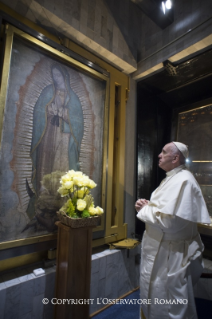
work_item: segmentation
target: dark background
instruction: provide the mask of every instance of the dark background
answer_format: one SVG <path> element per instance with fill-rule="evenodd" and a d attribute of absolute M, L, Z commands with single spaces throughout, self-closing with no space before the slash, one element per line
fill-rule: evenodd
<path fill-rule="evenodd" d="M 165 176 L 165 172 L 158 167 L 158 155 L 165 144 L 176 139 L 178 113 L 187 110 L 206 105 L 212 102 L 212 51 L 211 49 L 203 53 L 189 59 L 176 64 L 166 61 L 163 63 L 164 67 L 161 71 L 138 82 L 137 87 L 137 191 L 136 198 L 144 198 L 149 199 L 153 191 L 160 183 Z M 137 237 L 141 238 L 146 225 L 136 218 L 136 233 Z"/>

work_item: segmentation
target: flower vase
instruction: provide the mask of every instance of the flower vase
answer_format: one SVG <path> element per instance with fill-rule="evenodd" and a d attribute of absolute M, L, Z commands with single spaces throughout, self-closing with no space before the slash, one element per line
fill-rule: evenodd
<path fill-rule="evenodd" d="M 57 212 L 57 215 L 60 221 L 65 225 L 69 226 L 73 228 L 90 227 L 94 227 L 98 225 L 100 222 L 101 217 L 100 216 L 96 216 L 85 218 L 72 218 L 68 216 L 65 212 L 59 212 L 61 211 Z"/>
<path fill-rule="evenodd" d="M 91 278 L 91 264 L 92 242 L 92 231 L 93 225 L 83 226 L 80 220 L 75 220 L 74 227 L 66 225 L 61 221 L 56 222 L 58 229 L 57 256 L 56 281 L 56 292 L 55 297 L 58 300 L 69 300 L 70 302 L 66 302 L 62 304 L 56 304 L 54 311 L 54 319 L 71 319 L 75 318 L 80 319 L 89 319 L 90 282 Z M 80 300 L 89 300 L 85 303 L 80 302 Z M 83 218 L 82 220 L 87 220 L 87 218 Z"/>

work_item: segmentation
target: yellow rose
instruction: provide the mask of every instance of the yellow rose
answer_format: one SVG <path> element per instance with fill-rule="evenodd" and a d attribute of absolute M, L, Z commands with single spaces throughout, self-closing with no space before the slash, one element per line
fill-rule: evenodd
<path fill-rule="evenodd" d="M 79 171 L 75 171 L 77 172 L 74 172 L 74 176 L 76 177 L 80 177 L 84 174 L 83 173 Z"/>
<path fill-rule="evenodd" d="M 97 212 L 98 215 L 102 215 L 104 212 L 104 211 L 101 207 L 97 206 L 96 208 Z"/>
<path fill-rule="evenodd" d="M 92 189 L 96 187 L 97 185 L 93 180 L 89 180 L 89 182 L 88 187 Z"/>
<path fill-rule="evenodd" d="M 85 194 L 85 193 L 84 189 L 80 189 L 82 190 L 78 190 L 77 193 L 77 197 L 79 198 L 83 198 Z"/>
<path fill-rule="evenodd" d="M 88 186 L 89 185 L 89 181 L 90 181 L 88 177 L 85 175 L 84 175 L 82 179 L 82 182 L 83 186 Z"/>
<path fill-rule="evenodd" d="M 73 187 L 73 181 L 66 181 L 63 185 L 65 188 L 70 189 Z"/>
<path fill-rule="evenodd" d="M 80 187 L 83 186 L 83 178 L 81 177 L 76 176 L 72 178 L 74 179 L 73 180 L 74 184 Z"/>
<path fill-rule="evenodd" d="M 88 212 L 89 210 L 90 215 L 93 215 L 91 216 L 97 215 L 97 211 L 96 208 L 95 208 L 91 206 L 90 205 Z"/>
<path fill-rule="evenodd" d="M 59 187 L 58 191 L 61 195 L 61 197 L 63 197 L 69 194 L 69 191 L 67 189 L 62 186 L 60 187 Z"/>
<path fill-rule="evenodd" d="M 67 177 L 68 175 L 71 180 L 74 176 L 75 174 L 75 171 L 73 170 L 69 170 L 67 173 Z"/>
<path fill-rule="evenodd" d="M 73 179 L 74 184 L 78 186 L 79 187 L 87 186 L 89 183 L 89 179 L 87 177 L 81 176 L 75 176 Z"/>
<path fill-rule="evenodd" d="M 82 200 L 83 199 L 78 199 L 77 202 L 77 208 L 79 211 L 83 211 L 86 207 L 86 201 Z"/>
<path fill-rule="evenodd" d="M 61 182 L 62 184 L 70 180 L 70 178 L 68 174 L 66 174 L 61 177 Z"/>

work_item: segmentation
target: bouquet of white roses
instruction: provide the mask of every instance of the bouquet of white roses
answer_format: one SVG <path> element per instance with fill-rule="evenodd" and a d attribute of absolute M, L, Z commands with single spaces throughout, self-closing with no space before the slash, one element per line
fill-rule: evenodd
<path fill-rule="evenodd" d="M 66 174 L 61 177 L 60 181 L 61 185 L 58 190 L 62 198 L 63 197 L 68 197 L 67 202 L 60 208 L 60 212 L 65 214 L 72 218 L 87 218 L 87 217 L 100 215 L 104 212 L 102 208 L 98 206 L 96 208 L 94 205 L 94 201 L 92 196 L 89 191 L 98 185 L 86 175 L 79 171 L 69 170 Z"/>

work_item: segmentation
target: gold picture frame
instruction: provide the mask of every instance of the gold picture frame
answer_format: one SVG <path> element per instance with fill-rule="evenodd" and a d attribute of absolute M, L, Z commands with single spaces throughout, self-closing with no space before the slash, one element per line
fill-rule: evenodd
<path fill-rule="evenodd" d="M 177 140 L 188 145 L 189 149 L 189 157 L 186 161 L 186 165 L 193 174 L 199 184 L 203 194 L 210 216 L 212 216 L 212 203 L 211 199 L 212 195 L 212 155 L 211 148 L 209 147 L 212 135 L 211 125 L 212 115 L 212 104 L 208 104 L 195 107 L 197 108 L 192 107 L 183 111 L 178 114 Z"/>
<path fill-rule="evenodd" d="M 22 138 L 28 146 L 26 153 L 31 149 L 32 142 L 34 115 L 34 104 L 32 102 L 36 100 L 36 96 L 47 95 L 46 82 L 46 78 L 49 85 L 51 84 L 50 76 L 53 69 L 52 65 L 56 63 L 69 74 L 70 94 L 75 95 L 77 100 L 81 103 L 84 127 L 81 142 L 84 141 L 84 147 L 80 152 L 79 158 L 80 162 L 87 170 L 95 173 L 101 183 L 99 187 L 102 191 L 96 195 L 99 199 L 99 203 L 105 212 L 107 190 L 106 185 L 107 177 L 109 110 L 109 87 L 110 81 L 109 77 L 72 58 L 18 29 L 10 25 L 6 25 L 5 30 L 6 36 L 1 84 L 0 103 L 0 142 L 1 151 L 6 150 L 4 156 L 9 156 L 11 158 L 6 160 L 7 166 L 7 171 L 3 165 L 2 168 L 5 173 L 2 182 L 7 181 L 7 189 L 9 189 L 9 197 L 5 196 L 6 192 L 1 195 L 4 202 L 2 205 L 1 228 L 2 233 L 0 241 L 0 250 L 19 246 L 32 244 L 56 239 L 57 233 L 36 230 L 33 237 L 33 231 L 22 235 L 16 232 L 16 226 L 10 227 L 10 224 L 17 222 L 18 216 L 20 223 L 26 218 L 24 210 L 29 203 L 29 199 L 27 198 L 25 180 L 33 190 L 33 183 L 26 178 L 22 182 L 20 176 L 24 169 L 28 170 L 28 176 L 33 172 L 33 163 L 30 164 L 30 155 L 27 159 L 27 166 L 21 162 L 22 156 L 20 151 L 19 160 L 13 161 L 20 148 Z M 92 142 L 93 148 L 100 153 L 92 155 L 91 165 L 87 163 L 85 153 L 93 151 L 88 148 L 89 144 L 89 134 L 91 125 L 93 130 L 97 130 L 94 134 L 100 133 L 101 148 L 95 145 L 95 138 Z M 101 224 L 95 228 L 95 232 L 103 232 L 105 228 L 105 218 L 101 218 Z M 4 222 L 5 217 L 9 209 L 4 207 L 10 201 L 10 214 L 5 223 Z M 4 125 L 9 126 L 11 137 L 5 142 L 4 136 L 10 137 Z M 95 169 L 90 167 L 94 161 L 101 164 Z M 22 202 L 20 205 L 20 193 L 24 188 L 24 193 Z M 29 98 L 31 106 L 27 108 L 26 103 Z M 14 140 L 17 132 L 19 137 L 19 142 Z M 70 132 L 75 136 L 80 131 L 79 126 L 76 133 Z M 8 230 L 11 234 L 11 238 L 5 234 Z M 99 126 L 95 124 L 101 119 Z M 22 224 L 20 224 L 17 229 L 21 229 Z M 92 118 L 93 120 L 92 125 L 89 124 Z M 12 202 L 17 202 L 11 207 Z M 101 158 L 100 162 L 95 160 Z M 38 76 L 42 71 L 42 76 Z M 17 74 L 22 75 L 19 78 Z M 11 170 L 11 161 L 13 166 Z M 96 102 L 97 106 L 93 107 Z"/>

